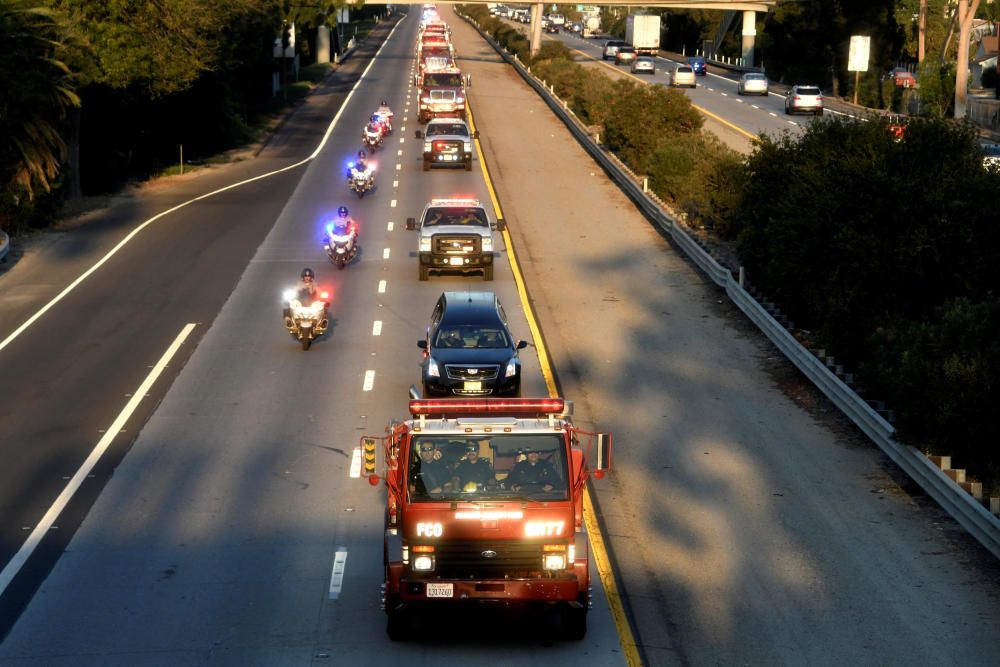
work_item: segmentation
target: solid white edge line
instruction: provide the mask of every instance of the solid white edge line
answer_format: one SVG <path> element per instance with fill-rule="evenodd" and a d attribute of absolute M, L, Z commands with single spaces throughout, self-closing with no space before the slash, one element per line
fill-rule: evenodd
<path fill-rule="evenodd" d="M 75 494 L 141 402 L 195 327 L 195 323 L 187 323 L 155 365 L 112 424 L 105 432 L 92 451 L 38 523 L 25 542 L 0 573 L 0 595 L 2 595 Z"/>
<path fill-rule="evenodd" d="M 337 113 L 329 125 L 323 137 L 312 154 L 305 159 L 288 166 L 228 185 L 178 204 L 148 219 L 133 230 L 91 267 L 77 278 L 5 338 L 0 344 L 0 352 L 5 348 L 30 326 L 64 298 L 80 284 L 108 261 L 141 231 L 159 219 L 191 204 L 214 196 L 235 188 L 297 168 L 315 159 L 325 146 L 343 112 L 353 95 L 365 78 L 381 52 L 389 42 L 395 29 L 405 20 L 405 16 L 392 29 L 389 34 L 342 103 Z"/>
<path fill-rule="evenodd" d="M 329 600 L 337 600 L 342 589 L 342 583 L 346 566 L 346 561 L 348 554 L 346 547 L 338 547 L 336 552 L 332 570 L 329 591 Z"/>

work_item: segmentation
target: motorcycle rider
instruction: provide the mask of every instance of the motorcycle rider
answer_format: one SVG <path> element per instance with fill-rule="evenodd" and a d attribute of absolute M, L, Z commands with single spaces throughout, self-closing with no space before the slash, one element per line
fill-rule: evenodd
<path fill-rule="evenodd" d="M 358 151 L 356 161 L 349 167 L 347 175 L 349 180 L 354 177 L 356 172 L 365 173 L 370 173 L 370 168 L 365 151 L 363 149 Z"/>
<path fill-rule="evenodd" d="M 338 216 L 332 222 L 332 229 L 334 234 L 341 235 L 348 233 L 352 234 L 356 238 L 359 230 L 357 222 L 350 217 L 348 209 L 345 205 L 338 208 Z"/>
<path fill-rule="evenodd" d="M 381 123 L 376 120 L 374 115 L 364 128 L 362 135 L 362 140 L 365 141 L 369 134 L 378 136 L 377 143 L 381 143 L 382 140 L 386 133 Z"/>
<path fill-rule="evenodd" d="M 388 132 L 392 132 L 392 127 L 393 113 L 387 102 L 383 99 L 375 113 L 375 117 L 381 118 L 387 127 Z"/>
<path fill-rule="evenodd" d="M 300 274 L 300 279 L 295 292 L 297 300 L 304 306 L 311 305 L 313 300 L 317 294 L 317 289 L 315 283 L 315 272 L 310 267 L 304 267 Z M 283 312 L 283 316 L 287 327 L 291 327 L 291 311 L 290 304 L 286 303 Z"/>

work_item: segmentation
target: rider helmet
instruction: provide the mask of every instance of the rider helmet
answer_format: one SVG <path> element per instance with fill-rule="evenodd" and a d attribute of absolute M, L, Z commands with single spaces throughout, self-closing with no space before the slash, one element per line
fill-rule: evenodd
<path fill-rule="evenodd" d="M 366 158 L 366 154 L 364 150 L 359 150 L 357 157 L 359 161 L 364 161 Z"/>
<path fill-rule="evenodd" d="M 313 279 L 315 278 L 315 274 L 312 268 L 307 267 L 302 270 L 300 277 L 304 280 L 308 277 L 308 278 Z"/>
<path fill-rule="evenodd" d="M 349 214 L 348 210 L 346 206 L 340 206 L 338 209 L 338 216 L 342 218 L 347 218 Z"/>
<path fill-rule="evenodd" d="M 382 99 L 380 105 L 383 107 L 388 107 L 386 100 Z"/>

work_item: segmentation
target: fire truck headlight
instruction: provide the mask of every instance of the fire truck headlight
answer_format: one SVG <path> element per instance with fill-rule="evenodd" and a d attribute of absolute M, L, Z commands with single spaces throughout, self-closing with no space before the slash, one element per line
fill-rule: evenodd
<path fill-rule="evenodd" d="M 565 570 L 567 561 L 565 553 L 548 553 L 544 555 L 543 562 L 545 570 Z"/>
<path fill-rule="evenodd" d="M 421 237 L 419 241 L 419 252 L 431 252 L 431 237 Z"/>
<path fill-rule="evenodd" d="M 434 555 L 423 554 L 413 557 L 412 568 L 415 571 L 432 571 L 434 568 Z"/>

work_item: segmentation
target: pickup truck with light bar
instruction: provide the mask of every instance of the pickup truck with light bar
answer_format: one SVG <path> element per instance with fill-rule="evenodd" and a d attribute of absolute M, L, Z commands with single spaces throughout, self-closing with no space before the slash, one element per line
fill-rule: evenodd
<path fill-rule="evenodd" d="M 503 219 L 498 219 L 494 226 L 480 200 L 454 198 L 450 199 L 432 199 L 425 208 L 419 222 L 412 217 L 406 219 L 406 230 L 419 230 L 418 246 L 419 280 L 427 281 L 431 271 L 468 273 L 481 272 L 485 281 L 493 281 L 493 254 L 494 248 L 493 229 L 503 230 L 505 226 Z"/>
<path fill-rule="evenodd" d="M 471 133 L 465 121 L 458 119 L 434 119 L 429 122 L 425 131 L 416 130 L 415 135 L 417 139 L 423 139 L 423 170 L 427 171 L 433 166 L 463 166 L 466 171 L 472 171 L 473 140 L 478 137 L 478 131 Z"/>
<path fill-rule="evenodd" d="M 409 403 L 410 419 L 389 424 L 383 437 L 363 436 L 364 474 L 374 487 L 383 482 L 387 492 L 384 538 L 385 580 L 382 585 L 382 601 L 387 617 L 387 633 L 392 640 L 404 640 L 427 613 L 456 606 L 499 605 L 538 613 L 560 638 L 583 639 L 591 600 L 588 539 L 583 516 L 583 498 L 588 477 L 600 478 L 611 468 L 611 434 L 583 432 L 571 424 L 572 403 L 561 398 L 412 399 Z M 382 446 L 383 472 L 376 475 L 379 440 Z"/>
<path fill-rule="evenodd" d="M 418 122 L 427 123 L 430 119 L 442 117 L 457 118 L 465 118 L 466 110 L 464 78 L 459 70 L 455 68 L 450 68 L 445 70 L 424 73 L 419 90 Z"/>

